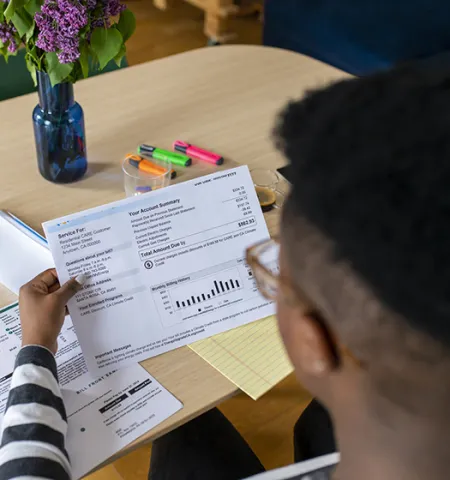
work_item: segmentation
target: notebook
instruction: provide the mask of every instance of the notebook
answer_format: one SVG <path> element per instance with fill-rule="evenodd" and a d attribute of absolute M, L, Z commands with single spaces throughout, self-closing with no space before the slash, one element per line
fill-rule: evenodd
<path fill-rule="evenodd" d="M 190 348 L 252 398 L 256 400 L 271 389 L 294 370 L 288 358 L 278 330 L 276 318 L 273 316 L 200 341 L 190 345 Z"/>

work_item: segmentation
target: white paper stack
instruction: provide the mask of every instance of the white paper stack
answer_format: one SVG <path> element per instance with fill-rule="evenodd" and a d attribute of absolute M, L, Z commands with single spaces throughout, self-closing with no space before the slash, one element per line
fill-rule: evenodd
<path fill-rule="evenodd" d="M 182 404 L 142 367 L 136 364 L 99 378 L 92 376 L 88 371 L 71 319 L 68 315 L 58 340 L 59 350 L 56 358 L 62 394 L 68 415 L 68 435 L 65 444 L 71 458 L 73 479 L 80 478 L 123 448 L 182 408 Z M 21 286 L 44 270 L 55 266 L 45 239 L 11 214 L 0 211 L 0 282 L 17 294 Z M 21 336 L 18 303 L 0 308 L 0 422 L 7 401 L 10 381 L 16 355 L 20 348 Z M 11 334 L 6 334 L 7 328 Z"/>
<path fill-rule="evenodd" d="M 0 211 L 0 282 L 13 292 L 18 294 L 20 287 L 41 272 L 54 266 L 53 258 L 46 245 L 46 240 L 14 216 L 4 211 Z"/>

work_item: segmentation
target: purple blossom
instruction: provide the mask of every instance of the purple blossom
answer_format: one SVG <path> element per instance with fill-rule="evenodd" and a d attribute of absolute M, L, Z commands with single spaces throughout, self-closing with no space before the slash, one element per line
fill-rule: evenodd
<path fill-rule="evenodd" d="M 61 63 L 70 63 L 75 61 L 79 58 L 80 54 L 79 49 L 79 43 L 78 39 L 74 38 L 67 37 L 61 36 L 58 40 L 58 44 L 61 51 L 58 55 L 58 58 Z"/>
<path fill-rule="evenodd" d="M 102 17 L 99 17 L 91 21 L 91 30 L 90 34 L 96 28 L 102 27 L 105 28 L 109 28 L 111 24 L 110 20 Z"/>
<path fill-rule="evenodd" d="M 62 12 L 62 17 L 59 21 L 60 27 L 67 36 L 76 36 L 80 30 L 87 25 L 88 20 L 86 7 L 78 1 L 62 0 L 57 0 L 59 11 Z"/>
<path fill-rule="evenodd" d="M 96 10 L 96 12 L 100 17 L 107 18 L 112 17 L 119 15 L 122 11 L 126 9 L 126 5 L 122 4 L 119 0 L 86 0 L 86 5 L 88 10 L 92 11 Z"/>
<path fill-rule="evenodd" d="M 57 53 L 59 61 L 63 63 L 70 63 L 76 61 L 80 55 L 80 31 L 84 29 L 90 19 L 90 27 L 87 36 L 88 40 L 94 28 L 109 28 L 111 24 L 111 18 L 119 15 L 127 7 L 119 0 L 44 0 L 41 11 L 34 16 L 38 30 L 38 36 L 35 45 L 43 51 Z"/>
<path fill-rule="evenodd" d="M 13 40 L 9 42 L 9 44 L 7 49 L 9 53 L 15 53 L 17 51 L 18 47 L 17 43 Z"/>
<path fill-rule="evenodd" d="M 51 22 L 53 21 L 59 23 L 63 19 L 64 15 L 64 13 L 60 11 L 56 2 L 52 1 L 50 2 L 44 3 L 44 4 L 41 9 L 41 15 L 43 15 L 42 19 L 43 18 Z"/>
<path fill-rule="evenodd" d="M 112 16 L 113 17 L 119 15 L 122 11 L 126 9 L 126 5 L 122 4 L 119 0 L 108 0 L 105 2 L 104 12 L 104 16 L 108 18 Z"/>
<path fill-rule="evenodd" d="M 87 8 L 78 0 L 45 0 L 40 13 L 35 14 L 35 19 L 39 32 L 36 44 L 40 49 L 49 52 L 57 52 L 60 63 L 70 63 L 77 60 L 80 56 L 79 47 L 79 32 L 87 25 L 88 21 Z"/>
<path fill-rule="evenodd" d="M 41 49 L 48 52 L 54 52 L 57 48 L 57 36 L 56 31 L 54 25 L 54 21 L 48 16 L 42 13 L 36 13 L 35 18 L 36 23 L 40 29 L 38 37 L 36 41 L 36 46 Z"/>
<path fill-rule="evenodd" d="M 127 8 L 126 5 L 121 3 L 120 0 L 88 0 L 88 8 L 91 8 L 93 11 L 91 17 L 91 31 L 98 27 L 105 28 L 109 28 L 111 25 L 111 17 L 118 16 L 121 12 Z"/>
<path fill-rule="evenodd" d="M 0 40 L 7 48 L 10 53 L 15 53 L 18 47 L 18 43 L 16 40 L 16 35 L 17 31 L 12 24 L 4 23 L 0 23 Z"/>
<path fill-rule="evenodd" d="M 4 23 L 0 24 L 0 41 L 5 44 L 13 38 L 16 31 L 15 27 L 11 24 Z"/>

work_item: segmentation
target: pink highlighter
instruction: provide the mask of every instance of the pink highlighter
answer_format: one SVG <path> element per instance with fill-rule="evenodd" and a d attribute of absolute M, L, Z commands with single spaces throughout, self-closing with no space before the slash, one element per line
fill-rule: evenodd
<path fill-rule="evenodd" d="M 185 142 L 177 140 L 175 141 L 173 146 L 175 151 L 181 152 L 187 155 L 212 164 L 219 165 L 223 164 L 224 158 L 221 156 Z"/>

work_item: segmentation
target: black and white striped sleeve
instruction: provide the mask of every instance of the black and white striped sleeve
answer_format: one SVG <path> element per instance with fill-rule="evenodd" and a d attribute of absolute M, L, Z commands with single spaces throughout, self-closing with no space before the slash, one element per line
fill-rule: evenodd
<path fill-rule="evenodd" d="M 44 479 L 67 480 L 71 478 L 70 462 L 65 447 L 65 441 L 67 430 L 67 417 L 58 382 L 56 362 L 52 353 L 43 347 L 35 346 L 27 346 L 22 348 L 17 356 L 7 404 L 1 428 L 0 463 L 0 480 L 19 479 Z"/>

